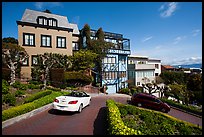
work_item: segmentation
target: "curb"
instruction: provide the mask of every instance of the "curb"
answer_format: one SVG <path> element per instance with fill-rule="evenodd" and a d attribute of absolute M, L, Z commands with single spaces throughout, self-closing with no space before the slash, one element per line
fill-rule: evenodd
<path fill-rule="evenodd" d="M 2 129 L 6 127 L 22 120 L 33 116 L 40 113 L 41 112 L 51 107 L 52 103 L 49 104 L 44 106 L 33 110 L 29 112 L 18 116 L 7 120 L 2 122 Z"/>
<path fill-rule="evenodd" d="M 192 113 L 182 109 L 172 106 L 171 107 L 171 108 L 176 109 L 180 111 L 184 112 L 197 117 L 202 118 L 202 116 Z"/>

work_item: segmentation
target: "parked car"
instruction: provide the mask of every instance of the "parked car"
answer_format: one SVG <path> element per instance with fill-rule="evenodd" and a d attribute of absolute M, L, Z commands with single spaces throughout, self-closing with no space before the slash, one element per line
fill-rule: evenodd
<path fill-rule="evenodd" d="M 141 107 L 149 108 L 152 109 L 160 111 L 167 113 L 170 111 L 170 106 L 167 104 L 158 99 L 156 96 L 145 93 L 135 93 L 137 94 L 133 94 L 131 98 L 131 104 Z"/>
<path fill-rule="evenodd" d="M 53 109 L 63 111 L 78 111 L 80 113 L 82 110 L 84 108 L 89 105 L 90 105 L 91 100 L 91 96 L 85 92 L 83 91 L 74 91 L 70 93 L 70 94 L 62 96 L 56 97 L 53 103 Z"/>

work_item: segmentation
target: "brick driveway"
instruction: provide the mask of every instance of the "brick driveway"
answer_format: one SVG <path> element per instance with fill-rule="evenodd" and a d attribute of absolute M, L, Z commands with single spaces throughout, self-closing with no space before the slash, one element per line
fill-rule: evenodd
<path fill-rule="evenodd" d="M 21 121 L 10 126 L 6 127 L 2 130 L 2 134 L 5 135 L 107 135 L 107 130 L 106 132 L 107 127 L 106 116 L 106 100 L 109 99 L 114 99 L 115 101 L 127 104 L 127 100 L 130 99 L 130 96 L 124 95 L 99 95 L 101 96 L 96 96 L 92 97 L 91 105 L 85 108 L 81 113 L 61 112 L 56 113 L 50 108 L 34 116 L 27 119 Z M 168 114 L 182 120 L 190 122 L 197 125 L 198 123 L 201 127 L 202 125 L 202 118 L 199 118 L 189 114 L 179 111 L 175 109 L 171 109 L 171 110 Z"/>
<path fill-rule="evenodd" d="M 61 112 L 56 113 L 50 108 L 28 119 L 24 120 L 2 129 L 2 134 L 5 135 L 105 135 L 107 134 L 106 129 L 107 129 L 106 120 L 106 100 L 111 98 L 115 100 L 116 101 L 123 103 L 127 103 L 127 99 L 131 98 L 130 97 L 125 95 L 101 95 L 103 96 L 98 96 L 92 97 L 91 105 L 85 108 L 81 113 Z"/>

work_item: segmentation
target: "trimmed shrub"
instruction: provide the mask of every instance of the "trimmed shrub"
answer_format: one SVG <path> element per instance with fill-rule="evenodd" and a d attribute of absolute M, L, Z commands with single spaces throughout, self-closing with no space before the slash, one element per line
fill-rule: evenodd
<path fill-rule="evenodd" d="M 40 89 L 40 85 L 30 84 L 27 85 L 28 89 Z"/>
<path fill-rule="evenodd" d="M 72 85 L 77 86 L 81 86 L 89 84 L 92 82 L 92 77 L 84 74 L 83 71 L 78 72 L 72 71 L 70 72 L 65 72 L 64 74 L 64 78 L 67 83 L 67 86 L 74 86 Z"/>
<path fill-rule="evenodd" d="M 203 116 L 202 115 L 202 109 L 195 108 L 197 107 L 183 105 L 174 101 L 163 98 L 160 99 L 160 100 L 169 104 L 170 105 L 181 109 L 195 114 Z"/>
<path fill-rule="evenodd" d="M 50 90 L 46 90 L 44 91 L 38 92 L 25 99 L 24 104 L 27 103 L 31 102 L 35 100 L 50 94 L 53 92 Z"/>
<path fill-rule="evenodd" d="M 49 95 L 44 97 L 29 103 L 28 103 L 14 107 L 11 108 L 6 110 L 2 111 L 2 121 L 4 121 L 11 118 L 24 114 L 38 108 L 48 104 L 52 102 L 55 98 L 55 97 L 63 95 L 68 94 L 67 92 L 53 92 Z"/>
<path fill-rule="evenodd" d="M 10 93 L 5 94 L 7 95 L 3 95 L 3 102 L 8 104 L 12 106 L 15 106 L 16 100 L 15 96 Z"/>
<path fill-rule="evenodd" d="M 29 83 L 30 84 L 39 85 L 44 83 L 41 81 L 30 80 Z"/>
<path fill-rule="evenodd" d="M 9 92 L 9 85 L 7 81 L 3 79 L 2 82 L 2 94 L 8 94 Z"/>
<path fill-rule="evenodd" d="M 21 90 L 27 90 L 28 88 L 27 84 L 22 84 L 18 81 L 17 81 L 13 84 L 12 85 L 13 87 Z"/>
<path fill-rule="evenodd" d="M 130 95 L 131 95 L 130 89 L 128 88 L 122 88 L 124 89 L 120 89 L 119 93 Z"/>
<path fill-rule="evenodd" d="M 116 103 L 116 105 L 123 114 L 125 108 L 127 112 L 127 115 L 121 115 L 123 121 L 125 125 L 129 127 L 135 129 L 133 130 L 138 130 L 142 132 L 143 134 L 148 135 L 201 135 L 202 133 L 202 128 L 198 126 L 188 122 L 178 119 L 167 114 L 161 112 L 143 108 L 138 107 L 130 105 L 125 105 L 120 103 Z"/>
<path fill-rule="evenodd" d="M 17 90 L 15 93 L 16 98 L 17 97 L 21 96 L 25 94 L 25 92 L 21 90 Z"/>
<path fill-rule="evenodd" d="M 107 114 L 108 128 L 108 133 L 111 135 L 141 135 L 142 133 L 140 131 L 132 129 L 124 125 L 123 121 L 122 121 L 118 107 L 116 106 L 114 101 L 112 100 L 108 100 L 107 99 L 106 104 L 108 110 Z"/>
<path fill-rule="evenodd" d="M 8 81 L 10 80 L 10 76 L 11 70 L 8 68 L 2 67 L 2 74 L 1 72 L 2 76 L 2 79 L 4 79 Z"/>
<path fill-rule="evenodd" d="M 45 88 L 53 91 L 61 91 L 61 89 L 59 88 L 51 87 L 47 87 Z"/>
<path fill-rule="evenodd" d="M 66 88 L 62 85 L 65 85 L 63 84 L 64 80 L 64 68 L 51 68 L 50 71 L 50 75 L 51 85 L 55 87 L 59 87 L 62 88 L 60 87 L 64 88 L 62 87 Z"/>

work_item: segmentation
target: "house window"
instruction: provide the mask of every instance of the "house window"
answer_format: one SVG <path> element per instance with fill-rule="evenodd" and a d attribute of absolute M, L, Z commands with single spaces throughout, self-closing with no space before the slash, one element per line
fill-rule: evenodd
<path fill-rule="evenodd" d="M 22 66 L 29 66 L 29 57 L 27 58 L 22 62 Z"/>
<path fill-rule="evenodd" d="M 37 55 L 32 55 L 32 66 L 39 64 L 38 63 Z"/>
<path fill-rule="evenodd" d="M 51 36 L 49 35 L 41 35 L 41 47 L 51 47 Z"/>
<path fill-rule="evenodd" d="M 141 85 L 140 84 L 140 82 L 137 82 L 137 86 Z"/>
<path fill-rule="evenodd" d="M 159 65 L 157 64 L 155 64 L 155 68 L 158 69 L 159 67 Z"/>
<path fill-rule="evenodd" d="M 72 50 L 79 50 L 79 44 L 77 42 L 73 42 L 72 45 Z"/>
<path fill-rule="evenodd" d="M 49 21 L 49 26 L 52 26 L 52 22 L 53 23 L 51 19 Z"/>
<path fill-rule="evenodd" d="M 39 18 L 39 24 L 43 25 L 43 18 Z"/>
<path fill-rule="evenodd" d="M 57 48 L 66 48 L 66 37 L 61 37 L 57 36 Z"/>
<path fill-rule="evenodd" d="M 35 46 L 35 34 L 25 33 L 23 33 L 23 45 L 26 46 Z"/>
<path fill-rule="evenodd" d="M 53 20 L 53 26 L 57 26 L 57 21 Z"/>

